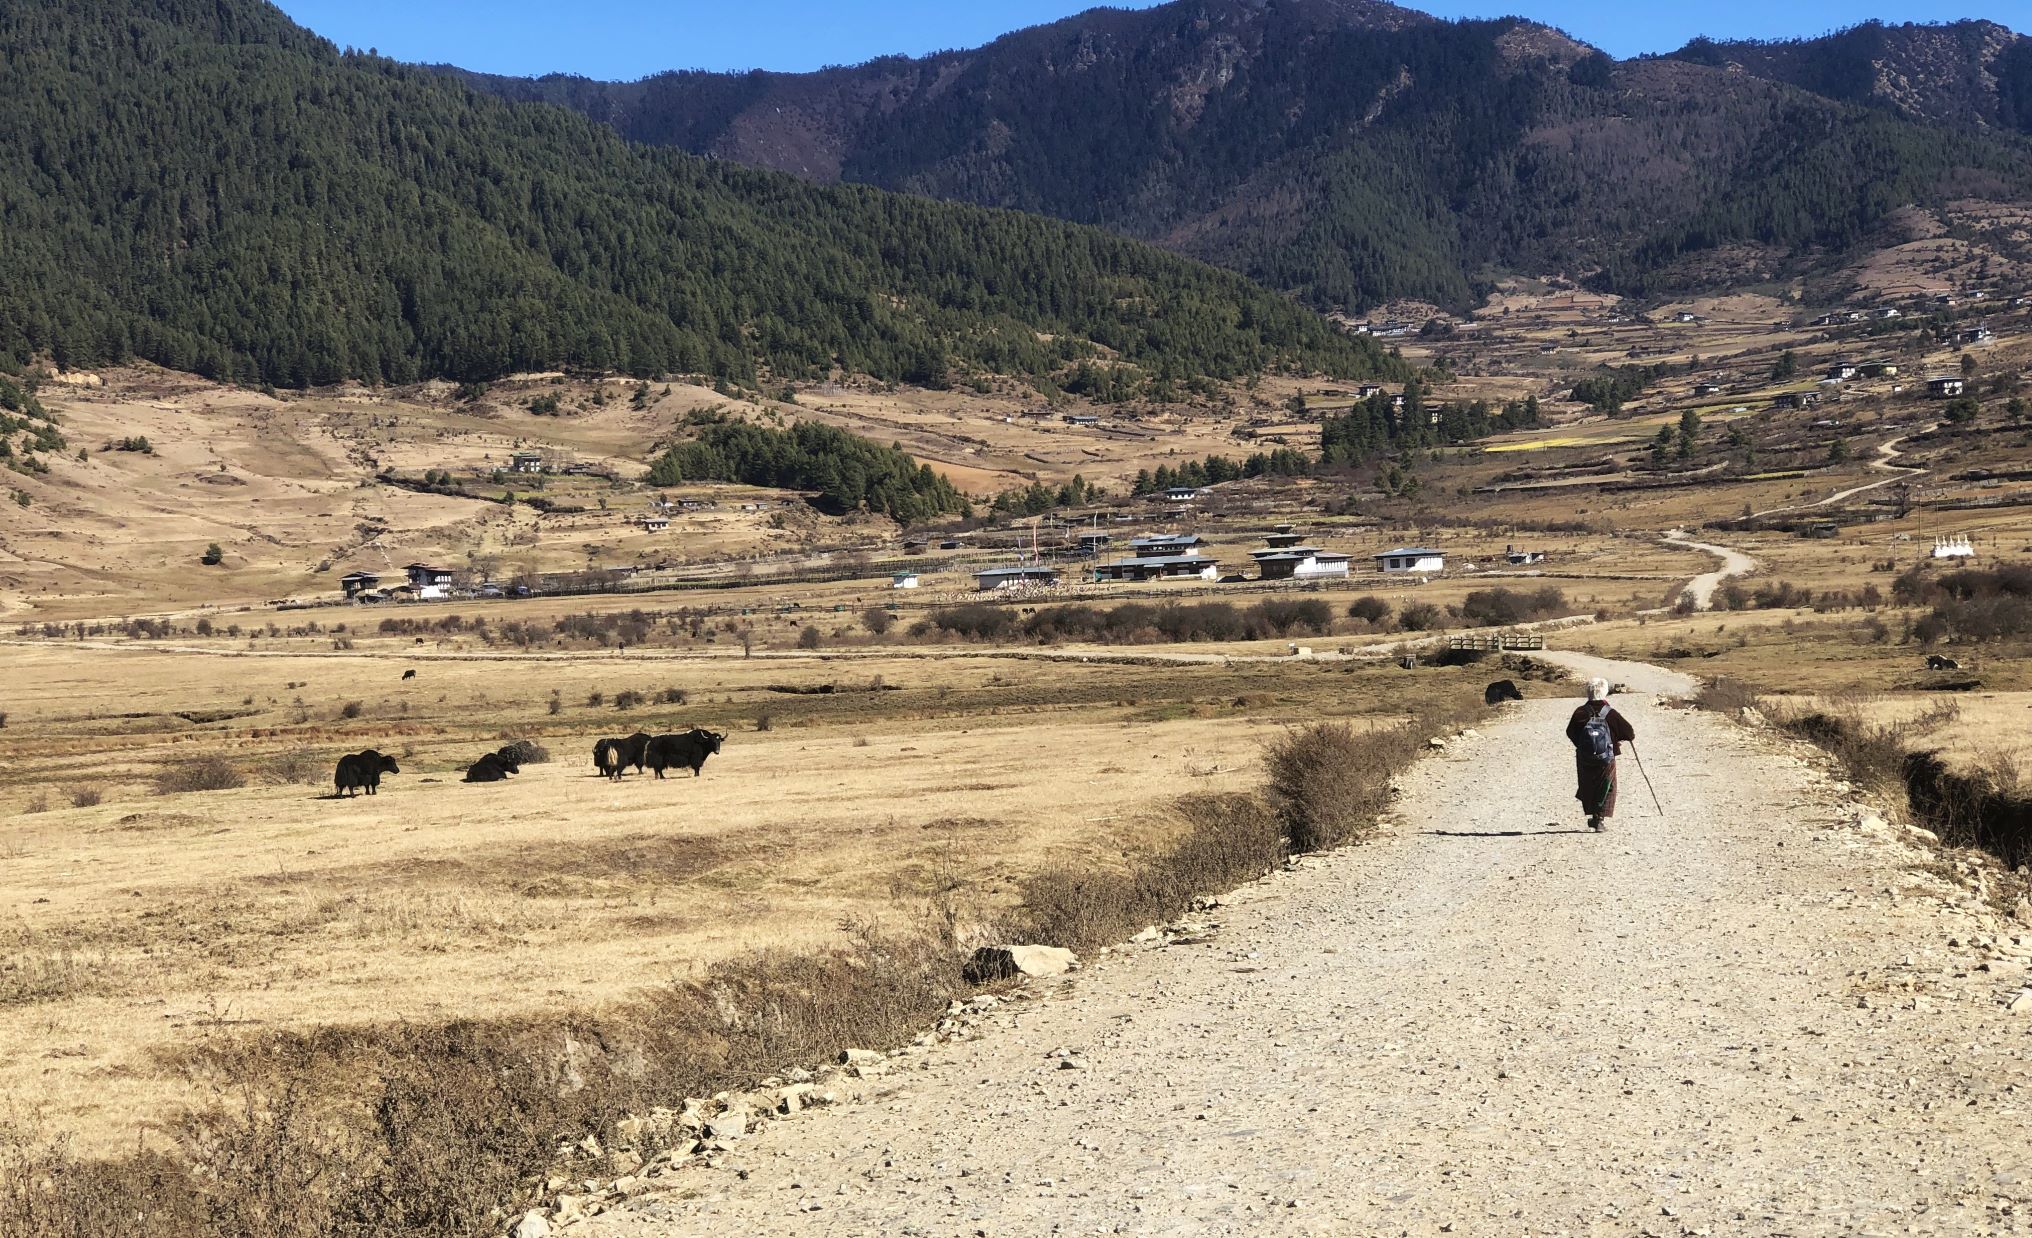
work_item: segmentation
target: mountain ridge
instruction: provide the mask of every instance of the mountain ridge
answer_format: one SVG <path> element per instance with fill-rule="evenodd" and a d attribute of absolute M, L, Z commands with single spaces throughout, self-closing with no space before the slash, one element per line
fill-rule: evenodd
<path fill-rule="evenodd" d="M 1633 292 L 1655 286 L 1687 252 L 1748 243 L 1778 260 L 1855 244 L 1886 211 L 2005 181 L 2013 194 L 2032 184 L 2032 146 L 1994 126 L 1952 126 L 1798 83 L 1678 54 L 1620 62 L 1555 28 L 1512 18 L 1450 22 L 1376 0 L 1180 0 L 1142 10 L 1097 10 L 1005 36 L 976 49 L 877 60 L 805 74 L 678 72 L 615 85 L 580 78 L 506 79 L 460 74 L 477 87 L 518 100 L 556 103 L 595 116 L 632 139 L 828 181 L 841 180 L 1089 222 L 1229 267 L 1326 308 L 1355 309 L 1406 296 L 1465 308 L 1503 271 L 1569 271 Z M 1770 179 L 1799 181 L 1786 158 L 1819 168 L 1809 194 L 1789 206 L 1764 204 Z"/>
<path fill-rule="evenodd" d="M 567 110 L 514 107 L 418 67 L 338 50 L 260 0 L 51 0 L 0 8 L 0 220 L 0 360 L 17 367 L 45 355 L 66 368 L 138 357 L 207 376 L 298 387 L 354 378 L 399 383 L 430 375 L 473 380 L 538 369 L 709 374 L 744 382 L 854 373 L 931 386 L 977 371 L 1037 378 L 1104 350 L 1157 379 L 1230 378 L 1275 367 L 1358 374 L 1403 367 L 1284 299 L 1226 273 L 1091 228 L 851 186 L 814 186 L 787 176 L 635 145 Z"/>

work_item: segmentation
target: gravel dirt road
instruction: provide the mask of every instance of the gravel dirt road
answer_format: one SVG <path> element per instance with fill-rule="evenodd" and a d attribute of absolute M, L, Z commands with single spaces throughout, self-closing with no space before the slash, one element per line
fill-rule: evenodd
<path fill-rule="evenodd" d="M 1582 830 L 1562 728 L 1574 699 L 1542 697 L 1508 707 L 1477 737 L 1458 739 L 1408 773 L 1390 831 L 1372 844 L 1307 861 L 1239 891 L 1174 944 L 1125 947 L 991 1015 L 974 1038 L 893 1055 L 857 1100 L 780 1121 L 565 1232 L 619 1238 L 708 1233 L 862 1235 L 1866 1235 L 2032 1233 L 2032 1016 L 2005 1009 L 2025 984 L 2025 947 L 1944 868 L 1876 822 L 1858 827 L 1853 799 L 1788 746 L 1705 715 L 1634 695 L 1618 700 L 1636 726 L 1666 817 L 1635 787 L 1604 836 Z M 1643 690 L 1676 686 L 1654 670 L 1560 654 L 1560 660 Z"/>

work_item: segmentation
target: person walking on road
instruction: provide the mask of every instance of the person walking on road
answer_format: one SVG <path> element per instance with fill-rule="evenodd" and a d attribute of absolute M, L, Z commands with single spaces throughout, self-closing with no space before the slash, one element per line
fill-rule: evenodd
<path fill-rule="evenodd" d="M 1575 749 L 1578 798 L 1586 814 L 1589 830 L 1603 832 L 1606 820 L 1614 815 L 1617 797 L 1617 759 L 1625 743 L 1635 742 L 1633 726 L 1609 704 L 1610 686 L 1604 678 L 1593 678 L 1587 684 L 1588 701 L 1574 711 L 1565 733 Z"/>

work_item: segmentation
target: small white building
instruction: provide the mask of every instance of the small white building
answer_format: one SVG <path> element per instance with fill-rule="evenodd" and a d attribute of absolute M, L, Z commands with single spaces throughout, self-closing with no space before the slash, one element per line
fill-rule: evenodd
<path fill-rule="evenodd" d="M 1163 499 L 1170 502 L 1191 502 L 1206 496 L 1207 492 L 1204 488 L 1189 486 L 1172 486 L 1163 491 Z"/>
<path fill-rule="evenodd" d="M 1019 565 L 1009 567 L 990 569 L 974 573 L 978 591 L 988 591 L 1027 587 L 1056 586 L 1061 582 L 1061 572 L 1055 567 L 1044 565 Z"/>
<path fill-rule="evenodd" d="M 1508 546 L 1505 553 L 1505 558 L 1507 563 L 1514 566 L 1528 565 L 1543 562 L 1545 558 L 1545 552 L 1541 550 L 1531 550 Z"/>
<path fill-rule="evenodd" d="M 523 474 L 538 474 L 546 471 L 542 454 L 535 452 L 519 452 L 511 454 L 511 472 Z"/>
<path fill-rule="evenodd" d="M 413 596 L 421 600 L 439 600 L 449 597 L 455 574 L 452 570 L 419 563 L 414 563 L 404 568 Z"/>
<path fill-rule="evenodd" d="M 1975 551 L 1970 538 L 1966 535 L 1939 537 L 1935 539 L 1931 558 L 1947 560 L 1970 559 L 1975 558 Z"/>
<path fill-rule="evenodd" d="M 1374 555 L 1378 571 L 1386 573 L 1408 572 L 1413 573 L 1438 573 L 1446 570 L 1443 552 L 1426 548 L 1400 547 Z"/>
<path fill-rule="evenodd" d="M 667 530 L 671 523 L 669 517 L 657 513 L 643 517 L 641 522 L 644 529 L 650 532 L 659 532 Z"/>
<path fill-rule="evenodd" d="M 897 572 L 892 577 L 892 589 L 915 589 L 920 587 L 920 579 L 918 574 L 913 572 Z"/>
<path fill-rule="evenodd" d="M 1206 556 L 1193 554 L 1147 558 L 1131 558 L 1095 565 L 1094 581 L 1140 581 L 1181 579 L 1218 580 L 1218 561 Z"/>
<path fill-rule="evenodd" d="M 1349 575 L 1352 555 L 1301 545 L 1273 548 L 1250 552 L 1258 567 L 1260 579 L 1292 579 L 1345 578 Z"/>
<path fill-rule="evenodd" d="M 1929 377 L 1927 381 L 1928 395 L 1933 398 L 1949 398 L 1961 396 L 1965 392 L 1966 380 L 1958 376 L 1947 375 Z"/>

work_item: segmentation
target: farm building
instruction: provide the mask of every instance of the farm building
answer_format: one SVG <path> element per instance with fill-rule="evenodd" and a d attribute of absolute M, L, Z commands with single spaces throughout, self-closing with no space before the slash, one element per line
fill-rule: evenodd
<path fill-rule="evenodd" d="M 423 600 L 443 599 L 449 596 L 455 573 L 451 570 L 419 563 L 413 563 L 405 568 L 409 587 L 416 598 Z"/>
<path fill-rule="evenodd" d="M 380 578 L 377 574 L 361 571 L 355 571 L 342 577 L 340 582 L 346 598 L 351 599 L 364 592 L 372 591 L 379 587 Z"/>
<path fill-rule="evenodd" d="M 1848 361 L 1840 361 L 1829 367 L 1826 373 L 1828 379 L 1836 381 L 1845 381 L 1855 379 L 1860 372 L 1860 368 L 1856 363 Z"/>
<path fill-rule="evenodd" d="M 1092 414 L 1065 414 L 1063 420 L 1066 425 L 1078 427 L 1096 427 L 1100 425 L 1100 417 Z"/>
<path fill-rule="evenodd" d="M 985 570 L 974 573 L 978 590 L 985 591 L 1032 586 L 1054 586 L 1060 583 L 1062 573 L 1055 567 L 1044 565 L 1019 565 Z"/>
<path fill-rule="evenodd" d="M 892 589 L 915 589 L 920 587 L 920 579 L 918 574 L 913 572 L 897 572 L 892 577 Z"/>
<path fill-rule="evenodd" d="M 657 514 L 644 517 L 641 522 L 644 529 L 651 532 L 666 531 L 670 526 L 671 520 L 666 516 Z"/>
<path fill-rule="evenodd" d="M 1895 363 L 1881 360 L 1872 360 L 1863 363 L 1860 368 L 1863 376 L 1872 378 L 1889 377 L 1897 377 L 1900 371 L 1899 365 Z"/>
<path fill-rule="evenodd" d="M 1310 546 L 1273 547 L 1250 553 L 1257 565 L 1261 579 L 1313 579 L 1329 577 L 1345 578 L 1349 575 L 1351 556 L 1345 553 L 1329 551 Z"/>
<path fill-rule="evenodd" d="M 1957 345 L 1969 345 L 1989 343 L 1994 339 L 1993 331 L 1986 325 L 1978 326 L 1957 331 L 1952 338 L 1952 342 Z"/>
<path fill-rule="evenodd" d="M 1817 407 L 1821 401 L 1821 395 L 1815 391 L 1785 393 L 1778 395 L 1773 402 L 1774 408 L 1805 409 Z"/>
<path fill-rule="evenodd" d="M 1162 492 L 1163 500 L 1170 502 L 1190 502 L 1206 496 L 1207 492 L 1204 488 L 1189 486 L 1172 486 Z"/>
<path fill-rule="evenodd" d="M 1546 556 L 1544 551 L 1523 549 L 1512 546 L 1506 546 L 1505 557 L 1507 563 L 1516 566 L 1529 565 L 1543 562 Z"/>
<path fill-rule="evenodd" d="M 1927 379 L 1928 395 L 1933 398 L 1952 398 L 1964 394 L 1967 382 L 1959 376 L 1934 376 Z"/>
<path fill-rule="evenodd" d="M 1723 389 L 1722 384 L 1712 381 L 1698 383 L 1693 390 L 1695 396 L 1707 396 L 1720 394 Z"/>
<path fill-rule="evenodd" d="M 1425 548 L 1406 547 L 1393 549 L 1374 555 L 1378 570 L 1385 573 L 1400 572 L 1443 572 L 1446 567 L 1443 552 Z"/>
<path fill-rule="evenodd" d="M 1108 532 L 1088 531 L 1078 534 L 1078 545 L 1081 554 L 1087 556 L 1096 555 L 1100 549 L 1112 543 L 1114 534 Z"/>
<path fill-rule="evenodd" d="M 517 473 L 535 474 L 545 472 L 543 457 L 539 452 L 516 452 L 510 456 L 510 471 Z"/>
<path fill-rule="evenodd" d="M 1965 536 L 1936 537 L 1931 556 L 1936 559 L 1969 559 L 1975 557 L 1975 551 L 1970 538 Z"/>
<path fill-rule="evenodd" d="M 1128 545 L 1133 557 L 1153 558 L 1195 554 L 1207 543 L 1197 535 L 1166 535 L 1140 535 L 1129 540 Z"/>
<path fill-rule="evenodd" d="M 1218 579 L 1218 563 L 1210 557 L 1194 554 L 1148 558 L 1130 558 L 1095 565 L 1094 581 L 1137 581 L 1183 579 L 1197 579 L 1211 581 Z"/>

